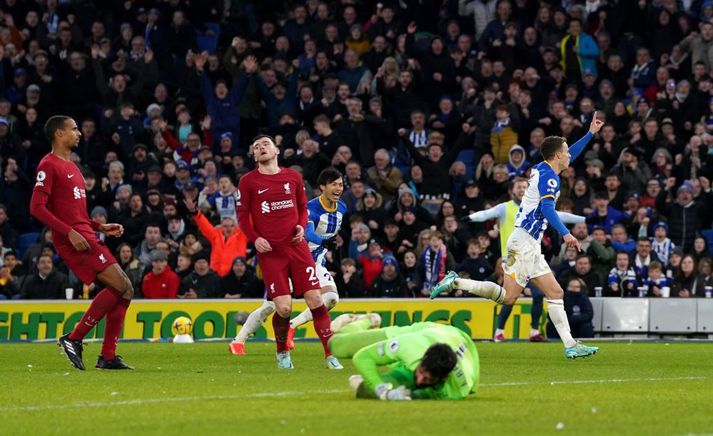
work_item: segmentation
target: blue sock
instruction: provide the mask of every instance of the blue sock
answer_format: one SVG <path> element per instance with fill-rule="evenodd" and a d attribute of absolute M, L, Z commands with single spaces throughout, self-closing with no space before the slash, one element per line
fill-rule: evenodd
<path fill-rule="evenodd" d="M 510 315 L 512 311 L 512 305 L 502 305 L 501 309 L 498 315 L 498 329 L 504 330 L 505 326 Z"/>

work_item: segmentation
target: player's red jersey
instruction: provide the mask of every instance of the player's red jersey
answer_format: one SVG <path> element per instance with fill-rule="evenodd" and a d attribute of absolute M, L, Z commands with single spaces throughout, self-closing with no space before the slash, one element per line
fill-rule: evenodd
<path fill-rule="evenodd" d="M 30 211 L 32 215 L 53 230 L 53 242 L 63 260 L 81 281 L 87 284 L 94 282 L 97 274 L 117 262 L 104 243 L 97 236 L 94 229 L 98 224 L 91 221 L 88 215 L 86 201 L 85 182 L 78 166 L 74 163 L 60 158 L 51 153 L 43 158 L 39 165 L 32 199 L 30 205 Z M 71 230 L 75 230 L 85 238 L 89 245 L 89 249 L 81 252 L 74 249 L 67 235 Z"/>
<path fill-rule="evenodd" d="M 89 240 L 98 240 L 92 225 L 87 210 L 85 181 L 79 168 L 74 162 L 64 160 L 49 152 L 41 161 L 38 167 L 33 195 L 38 192 L 42 192 L 48 195 L 46 207 L 61 223 L 42 222 L 55 230 L 53 235 L 56 246 L 70 244 L 67 235 L 72 228 Z"/>
<path fill-rule="evenodd" d="M 238 189 L 238 200 L 237 205 L 239 226 L 253 243 L 259 237 L 265 238 L 273 248 L 290 245 L 295 234 L 295 228 L 298 224 L 306 229 L 308 214 L 306 205 L 307 201 L 302 175 L 293 170 L 281 167 L 279 173 L 272 175 L 262 174 L 256 169 L 246 174 L 240 178 Z"/>

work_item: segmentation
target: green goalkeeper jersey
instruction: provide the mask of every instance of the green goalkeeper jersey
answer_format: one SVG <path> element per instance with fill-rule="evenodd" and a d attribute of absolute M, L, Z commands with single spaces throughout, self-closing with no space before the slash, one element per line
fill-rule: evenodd
<path fill-rule="evenodd" d="M 364 379 L 365 388 L 362 392 L 373 393 L 377 385 L 390 382 L 394 387 L 402 385 L 411 390 L 411 396 L 415 399 L 425 398 L 438 399 L 461 399 L 476 391 L 479 378 L 479 363 L 477 350 L 470 337 L 461 330 L 454 327 L 433 323 L 417 323 L 411 326 L 391 328 L 387 335 L 388 339 L 363 348 L 354 355 L 353 363 Z M 426 388 L 415 387 L 414 373 L 427 349 L 437 343 L 444 343 L 450 346 L 457 355 L 457 365 L 443 383 Z M 398 331 L 402 334 L 395 335 Z"/>

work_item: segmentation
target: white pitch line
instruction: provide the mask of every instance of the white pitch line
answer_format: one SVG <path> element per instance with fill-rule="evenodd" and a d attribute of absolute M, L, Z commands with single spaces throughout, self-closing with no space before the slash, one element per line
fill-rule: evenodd
<path fill-rule="evenodd" d="M 509 382 L 486 384 L 481 383 L 478 387 L 501 387 L 516 386 L 539 385 L 558 385 L 581 384 L 608 384 L 634 382 L 650 382 L 673 381 L 696 380 L 702 380 L 708 378 L 703 376 L 689 376 L 685 377 L 675 377 L 653 378 L 611 379 L 587 380 L 571 380 L 542 382 Z"/>
<path fill-rule="evenodd" d="M 79 402 L 73 403 L 10 407 L 0 408 L 0 413 L 11 412 L 27 412 L 84 408 L 94 408 L 137 405 L 164 403 L 189 402 L 198 401 L 251 399 L 260 398 L 277 398 L 313 394 L 331 394 L 352 392 L 348 389 L 335 389 L 306 392 L 302 391 L 268 392 L 262 393 L 226 395 L 156 398 L 152 398 L 112 401 Z M 536 385 L 597 384 L 608 384 L 632 382 L 650 382 L 696 380 L 702 380 L 708 378 L 703 376 L 691 376 L 689 377 L 649 378 L 615 379 L 557 381 L 543 382 L 511 382 L 484 384 L 479 384 L 479 387 L 502 387 Z"/>
<path fill-rule="evenodd" d="M 349 389 L 336 389 L 334 390 L 325 390 L 305 392 L 300 391 L 271 392 L 237 395 L 223 395 L 179 397 L 154 398 L 134 399 L 130 400 L 110 401 L 80 402 L 64 404 L 55 404 L 32 406 L 24 406 L 0 408 L 0 413 L 11 412 L 42 411 L 81 408 L 95 408 L 121 406 L 142 405 L 146 404 L 167 403 L 199 401 L 222 400 L 230 400 L 264 398 L 278 398 L 292 396 L 314 394 L 329 394 L 349 392 Z"/>

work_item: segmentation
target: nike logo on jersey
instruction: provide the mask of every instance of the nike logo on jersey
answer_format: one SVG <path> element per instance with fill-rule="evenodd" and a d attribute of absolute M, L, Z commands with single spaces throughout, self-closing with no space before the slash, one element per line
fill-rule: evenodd
<path fill-rule="evenodd" d="M 67 177 L 69 179 L 70 179 L 75 175 L 73 174 L 68 174 Z"/>
<path fill-rule="evenodd" d="M 270 189 L 268 188 L 264 189 L 260 189 L 258 190 L 258 194 L 261 194 L 267 191 L 268 190 Z"/>

